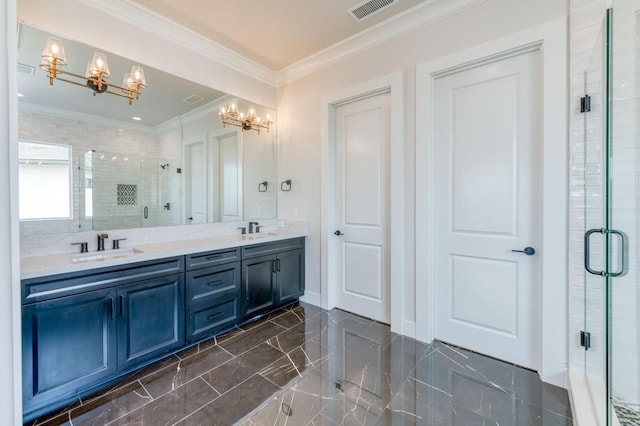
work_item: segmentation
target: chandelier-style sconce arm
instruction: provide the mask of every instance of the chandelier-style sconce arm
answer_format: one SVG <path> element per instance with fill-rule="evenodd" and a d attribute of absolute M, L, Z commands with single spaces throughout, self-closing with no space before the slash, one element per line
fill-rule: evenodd
<path fill-rule="evenodd" d="M 130 106 L 134 99 L 139 101 L 140 90 L 146 87 L 146 80 L 142 68 L 138 66 L 132 66 L 131 72 L 125 74 L 122 85 L 107 82 L 106 79 L 110 77 L 110 73 L 106 57 L 103 53 L 94 53 L 92 60 L 88 63 L 86 72 L 84 76 L 64 70 L 62 67 L 67 64 L 63 46 L 59 40 L 49 37 L 41 58 L 40 68 L 46 71 L 51 86 L 53 86 L 53 81 L 57 80 L 72 84 L 79 86 L 87 87 L 93 90 L 93 95 L 107 93 L 128 99 Z M 59 74 L 66 75 L 78 80 L 60 77 Z"/>

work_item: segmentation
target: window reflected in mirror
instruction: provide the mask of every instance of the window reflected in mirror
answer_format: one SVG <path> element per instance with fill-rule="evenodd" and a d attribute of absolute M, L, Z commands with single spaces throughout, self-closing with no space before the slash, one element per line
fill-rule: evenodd
<path fill-rule="evenodd" d="M 71 146 L 37 142 L 19 141 L 19 220 L 52 219 L 72 219 L 72 209 L 71 205 L 72 193 Z"/>

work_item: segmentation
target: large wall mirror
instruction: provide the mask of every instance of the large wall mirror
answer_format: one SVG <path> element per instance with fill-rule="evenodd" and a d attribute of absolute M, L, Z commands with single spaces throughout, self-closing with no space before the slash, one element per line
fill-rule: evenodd
<path fill-rule="evenodd" d="M 255 110 L 256 115 L 265 117 L 268 113 L 275 122 L 274 111 L 136 62 L 61 36 L 21 23 L 18 27 L 19 155 L 20 221 L 22 235 L 162 226 L 276 218 L 276 142 L 275 125 L 257 132 L 228 124 L 224 127 L 218 116 L 219 109 L 233 104 L 241 111 Z M 67 60 L 65 70 L 84 76 L 95 51 L 106 55 L 113 84 L 122 85 L 124 75 L 135 65 L 142 65 L 147 87 L 141 90 L 140 98 L 129 103 L 128 99 L 55 79 L 52 86 L 46 72 L 39 68 L 43 51 L 49 37 L 54 37 L 62 42 Z"/>

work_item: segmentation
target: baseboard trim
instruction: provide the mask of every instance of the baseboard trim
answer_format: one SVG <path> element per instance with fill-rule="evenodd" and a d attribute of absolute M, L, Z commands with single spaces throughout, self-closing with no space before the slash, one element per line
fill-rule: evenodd
<path fill-rule="evenodd" d="M 410 337 L 414 339 L 416 338 L 416 323 L 417 322 L 404 319 L 403 318 L 402 325 L 401 334 L 405 336 Z"/>
<path fill-rule="evenodd" d="M 300 301 L 314 305 L 320 307 L 322 307 L 322 298 L 320 293 L 314 292 L 307 290 L 306 289 L 304 294 L 300 299 Z"/>

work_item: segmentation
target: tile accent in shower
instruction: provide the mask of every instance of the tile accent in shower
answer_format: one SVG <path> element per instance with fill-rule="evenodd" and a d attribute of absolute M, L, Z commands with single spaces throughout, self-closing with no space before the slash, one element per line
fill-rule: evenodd
<path fill-rule="evenodd" d="M 137 185 L 123 184 L 117 184 L 117 205 L 137 205 Z"/>

